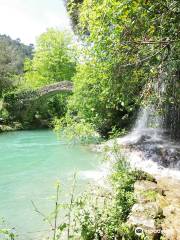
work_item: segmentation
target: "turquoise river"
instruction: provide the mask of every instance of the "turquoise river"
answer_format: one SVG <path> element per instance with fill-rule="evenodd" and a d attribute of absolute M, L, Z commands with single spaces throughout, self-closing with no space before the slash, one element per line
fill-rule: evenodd
<path fill-rule="evenodd" d="M 53 210 L 54 203 L 53 196 L 56 190 L 55 187 L 57 181 L 60 181 L 62 190 L 61 192 L 60 199 L 63 200 L 67 199 L 72 185 L 72 179 L 75 172 L 77 172 L 77 192 L 82 191 L 85 189 L 89 181 L 97 180 L 98 175 L 101 165 L 100 160 L 100 156 L 92 152 L 86 147 L 74 145 L 70 145 L 61 139 L 59 139 L 53 131 L 47 130 L 36 131 L 26 131 L 12 132 L 0 134 L 0 217 L 3 217 L 6 223 L 2 224 L 10 228 L 14 227 L 19 235 L 19 239 L 23 240 L 34 239 L 34 240 L 47 234 L 49 227 L 45 222 L 44 224 L 42 217 L 35 212 L 31 202 L 32 200 L 34 202 L 40 211 L 47 215 Z"/>

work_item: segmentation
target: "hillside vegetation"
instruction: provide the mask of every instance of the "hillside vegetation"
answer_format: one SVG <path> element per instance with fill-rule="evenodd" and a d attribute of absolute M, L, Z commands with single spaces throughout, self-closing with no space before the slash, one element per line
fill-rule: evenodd
<path fill-rule="evenodd" d="M 1 56 L 0 66 L 1 76 L 1 96 L 3 92 L 10 105 L 14 99 L 12 89 L 17 97 L 22 95 L 22 91 L 33 89 L 64 80 L 69 80 L 74 82 L 73 96 L 60 94 L 44 100 L 37 103 L 32 112 L 26 119 L 14 118 L 26 127 L 30 127 L 36 119 L 48 121 L 47 127 L 56 117 L 56 126 L 63 127 L 72 125 L 81 126 L 81 124 L 105 137 L 115 134 L 122 134 L 132 127 L 139 108 L 143 105 L 154 105 L 157 113 L 163 115 L 163 124 L 170 136 L 178 139 L 180 135 L 180 96 L 179 41 L 179 1 L 175 0 L 145 1 L 124 0 L 120 1 L 100 0 L 96 1 L 92 0 L 68 0 L 66 4 L 76 37 L 67 32 L 61 32 L 56 29 L 50 29 L 39 37 L 36 48 L 32 56 L 32 46 L 26 46 L 5 36 L 1 36 L 1 47 L 4 52 Z M 9 119 L 13 119 L 13 113 L 8 113 L 5 107 L 6 112 L 2 115 Z M 41 125 L 35 124 L 36 128 Z M 23 105 L 22 109 L 27 107 Z"/>

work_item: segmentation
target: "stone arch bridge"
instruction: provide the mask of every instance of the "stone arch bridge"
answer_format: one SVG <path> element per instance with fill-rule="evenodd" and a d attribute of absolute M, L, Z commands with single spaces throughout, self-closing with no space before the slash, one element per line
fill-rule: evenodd
<path fill-rule="evenodd" d="M 73 83 L 70 81 L 62 81 L 60 82 L 44 86 L 35 90 L 31 91 L 27 91 L 25 96 L 21 98 L 21 97 L 19 98 L 23 101 L 26 101 L 38 99 L 42 97 L 45 97 L 57 94 L 63 92 L 72 92 L 73 90 Z"/>
<path fill-rule="evenodd" d="M 59 93 L 65 92 L 66 93 L 71 93 L 73 90 L 73 83 L 70 81 L 62 81 L 56 83 L 45 86 L 37 89 L 29 90 L 23 90 L 19 92 L 11 92 L 5 95 L 3 101 L 3 108 L 8 111 L 9 115 L 12 116 L 12 120 L 15 121 L 24 121 L 29 118 L 29 115 L 36 111 L 37 107 L 41 106 L 46 102 L 45 99 L 53 96 Z"/>

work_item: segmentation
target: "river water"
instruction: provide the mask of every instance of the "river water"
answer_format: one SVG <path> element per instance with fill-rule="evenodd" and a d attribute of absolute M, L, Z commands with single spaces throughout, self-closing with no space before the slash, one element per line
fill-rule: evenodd
<path fill-rule="evenodd" d="M 0 134 L 0 217 L 4 218 L 8 227 L 15 227 L 20 239 L 35 239 L 38 234 L 44 235 L 49 226 L 44 223 L 41 216 L 34 211 L 31 201 L 35 202 L 37 207 L 44 213 L 48 215 L 53 208 L 54 201 L 52 197 L 56 193 L 55 184 L 58 180 L 61 184 L 62 192 L 60 198 L 64 200 L 70 192 L 72 184 L 72 179 L 75 172 L 77 172 L 77 191 L 81 191 L 86 188 L 89 181 L 97 180 L 100 176 L 100 156 L 92 152 L 83 146 L 71 145 L 56 136 L 56 134 L 48 130 L 44 130 L 40 131 L 23 131 Z"/>

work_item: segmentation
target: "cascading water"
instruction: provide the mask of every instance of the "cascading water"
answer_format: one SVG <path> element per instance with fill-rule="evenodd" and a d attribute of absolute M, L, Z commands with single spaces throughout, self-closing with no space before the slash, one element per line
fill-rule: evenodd
<path fill-rule="evenodd" d="M 141 108 L 138 114 L 137 119 L 132 130 L 129 134 L 114 141 L 110 140 L 107 144 L 110 148 L 119 145 L 122 151 L 121 152 L 129 162 L 132 168 L 139 169 L 151 174 L 156 179 L 157 183 L 155 185 L 162 194 L 157 194 L 153 202 L 157 208 L 162 210 L 163 218 L 161 225 L 163 236 L 168 239 L 173 240 L 180 236 L 180 225 L 179 221 L 180 217 L 180 195 L 179 191 L 180 187 L 180 144 L 171 140 L 172 134 L 170 130 L 173 122 L 169 123 L 170 127 L 167 127 L 168 118 L 164 117 L 167 113 L 164 114 L 164 111 L 160 111 L 164 105 L 164 101 L 167 91 L 162 74 L 158 82 L 154 86 L 154 94 L 158 98 L 153 98 L 158 100 L 156 105 L 152 100 L 151 104 L 147 104 L 144 108 Z M 128 220 L 136 226 L 140 226 L 143 229 L 150 229 L 148 224 L 155 219 L 147 214 L 146 209 L 149 203 L 143 200 L 143 191 L 147 192 L 151 191 L 148 187 L 149 181 L 145 180 L 136 182 L 142 187 L 140 196 L 140 202 L 134 205 Z M 110 154 L 112 161 L 116 159 L 110 151 Z M 176 124 L 179 118 L 180 120 L 180 115 L 174 121 Z M 180 139 L 179 130 L 177 134 Z M 172 128 L 173 130 L 178 128 Z"/>
<path fill-rule="evenodd" d="M 171 176 L 180 179 L 180 145 L 173 142 L 168 138 L 165 129 L 163 129 L 163 117 L 159 114 L 155 105 L 150 105 L 141 109 L 139 113 L 134 127 L 130 133 L 124 137 L 117 139 L 117 143 L 123 146 L 127 149 L 128 153 L 127 154 L 130 161 L 135 167 L 140 168 L 152 174 L 158 175 L 163 176 L 161 175 Z M 162 76 L 161 81 L 154 85 L 154 91 L 159 94 L 161 100 L 161 95 L 163 95 L 166 89 Z"/>

